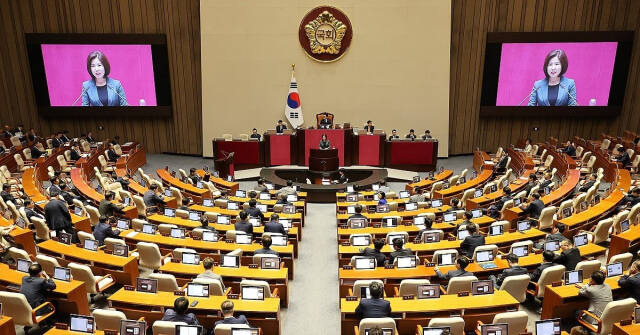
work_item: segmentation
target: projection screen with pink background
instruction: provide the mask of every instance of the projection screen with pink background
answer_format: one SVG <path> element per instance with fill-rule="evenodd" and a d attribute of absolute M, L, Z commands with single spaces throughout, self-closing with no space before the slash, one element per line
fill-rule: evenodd
<path fill-rule="evenodd" d="M 564 76 L 575 81 L 577 100 L 579 106 L 589 106 L 591 101 L 592 106 L 607 106 L 618 42 L 564 42 L 562 43 L 506 43 L 502 44 L 500 63 L 496 106 L 526 106 L 535 81 L 546 78 L 543 71 L 543 65 L 545 58 L 550 51 L 561 48 L 566 54 L 568 61 L 568 67 Z"/>
<path fill-rule="evenodd" d="M 92 78 L 87 71 L 87 57 L 92 51 L 100 50 L 107 58 L 110 65 L 110 72 L 109 77 L 120 81 L 130 106 L 139 106 L 143 99 L 146 106 L 157 106 L 151 45 L 90 45 L 68 44 L 43 44 L 41 47 L 49 95 L 51 106 L 71 106 L 82 93 L 82 83 Z M 81 106 L 81 98 L 73 106 Z"/>

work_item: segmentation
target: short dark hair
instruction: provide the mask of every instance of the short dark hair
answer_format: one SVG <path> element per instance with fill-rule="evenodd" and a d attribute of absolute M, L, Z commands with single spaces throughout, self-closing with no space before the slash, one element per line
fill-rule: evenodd
<path fill-rule="evenodd" d="M 552 262 L 554 260 L 555 256 L 554 252 L 549 250 L 545 250 L 543 253 L 543 257 L 544 261 L 548 262 Z"/>
<path fill-rule="evenodd" d="M 180 297 L 174 300 L 174 309 L 177 314 L 184 315 L 188 309 L 189 305 L 189 302 L 187 298 L 183 297 Z"/>
<path fill-rule="evenodd" d="M 429 229 L 433 228 L 432 227 L 433 222 L 430 218 L 426 217 L 425 218 L 424 223 L 426 228 Z"/>
<path fill-rule="evenodd" d="M 253 199 L 257 197 L 257 192 L 253 190 L 252 190 L 248 192 L 248 195 L 250 199 Z"/>
<path fill-rule="evenodd" d="M 191 169 L 190 167 L 190 173 L 195 173 L 196 172 L 196 168 L 192 167 Z"/>
<path fill-rule="evenodd" d="M 25 207 L 26 206 L 27 206 L 33 203 L 32 201 L 28 199 L 24 199 L 23 203 Z"/>
<path fill-rule="evenodd" d="M 36 263 L 32 263 L 29 267 L 28 270 L 29 274 L 31 277 L 35 277 L 39 275 L 42 271 L 42 268 L 40 264 Z"/>
<path fill-rule="evenodd" d="M 555 226 L 561 234 L 562 233 L 566 230 L 566 225 L 562 223 L 557 223 Z"/>
<path fill-rule="evenodd" d="M 274 213 L 270 215 L 270 219 L 271 221 L 275 221 L 279 220 L 279 215 L 275 213 Z"/>
<path fill-rule="evenodd" d="M 386 196 L 385 192 L 379 192 L 380 196 L 381 200 L 382 199 L 386 198 Z"/>
<path fill-rule="evenodd" d="M 156 184 L 151 184 L 149 187 L 150 190 L 154 190 L 154 192 L 157 188 L 158 190 L 158 185 Z"/>
<path fill-rule="evenodd" d="M 373 121 L 369 120 L 368 119 L 367 123 L 371 123 Z"/>
<path fill-rule="evenodd" d="M 214 263 L 212 258 L 208 257 L 206 257 L 203 261 L 203 266 L 205 270 L 210 270 L 213 266 Z"/>
<path fill-rule="evenodd" d="M 512 253 L 510 253 L 505 256 L 506 260 L 511 263 L 518 263 L 518 256 Z"/>
<path fill-rule="evenodd" d="M 538 193 L 532 193 L 531 196 L 535 199 L 540 199 L 540 194 Z"/>
<path fill-rule="evenodd" d="M 465 211 L 464 215 L 466 219 L 470 220 L 471 219 L 473 218 L 473 213 L 470 211 Z"/>
<path fill-rule="evenodd" d="M 466 228 L 469 232 L 471 234 L 475 234 L 473 233 L 477 232 L 477 228 L 475 224 L 468 224 L 467 223 Z"/>
<path fill-rule="evenodd" d="M 546 78 L 549 79 L 549 75 L 547 71 L 547 67 L 549 63 L 552 58 L 557 57 L 561 64 L 562 70 L 561 68 L 560 76 L 564 75 L 566 73 L 568 66 L 568 59 L 565 53 L 562 49 L 555 49 L 550 52 L 545 58 L 543 66 L 543 74 L 544 72 Z"/>
<path fill-rule="evenodd" d="M 99 222 L 102 222 L 103 223 L 107 221 L 107 216 L 103 215 L 102 214 L 99 218 Z"/>
<path fill-rule="evenodd" d="M 599 285 L 603 284 L 606 276 L 605 275 L 601 270 L 597 270 L 599 271 L 596 271 L 591 274 L 591 278 L 595 283 Z"/>
<path fill-rule="evenodd" d="M 383 239 L 379 238 L 378 238 L 373 242 L 375 250 L 380 250 L 384 247 L 385 243 Z"/>
<path fill-rule="evenodd" d="M 108 77 L 110 73 L 110 64 L 107 58 L 101 51 L 97 50 L 90 53 L 87 58 L 87 70 L 90 75 L 94 80 L 95 78 L 91 70 L 91 63 L 96 57 L 101 62 L 104 68 L 104 77 Z"/>
<path fill-rule="evenodd" d="M 533 173 L 529 175 L 529 179 L 532 180 L 537 181 L 537 177 L 535 173 Z"/>
<path fill-rule="evenodd" d="M 382 297 L 383 293 L 383 284 L 377 281 L 373 281 L 369 284 L 369 288 L 370 292 L 372 298 L 377 299 Z"/>
<path fill-rule="evenodd" d="M 3 190 L 9 189 L 10 187 L 11 186 L 7 183 L 4 183 L 2 187 Z"/>
<path fill-rule="evenodd" d="M 355 212 L 359 214 L 360 213 L 361 213 L 363 209 L 362 205 L 359 204 L 355 206 Z"/>
<path fill-rule="evenodd" d="M 247 219 L 248 215 L 248 213 L 247 212 L 243 210 L 243 212 L 242 210 L 239 214 L 240 219 L 244 220 Z"/>
<path fill-rule="evenodd" d="M 266 234 L 262 236 L 262 244 L 264 248 L 269 248 L 272 244 L 272 239 L 270 235 L 266 235 Z"/>
<path fill-rule="evenodd" d="M 462 256 L 458 258 L 457 257 L 456 262 L 459 266 L 460 264 L 460 268 L 464 270 L 469 264 L 470 263 L 469 259 L 465 256 Z"/>
<path fill-rule="evenodd" d="M 254 199 L 250 199 L 248 203 L 250 207 L 255 207 L 257 203 L 258 202 Z"/>
<path fill-rule="evenodd" d="M 410 133 L 413 132 L 415 132 L 414 129 L 410 129 Z"/>
<path fill-rule="evenodd" d="M 233 313 L 234 309 L 234 305 L 232 301 L 230 300 L 226 300 L 222 302 L 221 306 L 221 310 L 223 314 L 228 314 Z"/>
<path fill-rule="evenodd" d="M 292 186 L 293 184 L 292 180 L 287 180 L 286 183 L 287 186 Z"/>
<path fill-rule="evenodd" d="M 260 178 L 259 178 L 257 182 L 259 185 L 264 184 L 264 179 Z"/>
<path fill-rule="evenodd" d="M 503 191 L 506 195 L 510 195 L 512 193 L 511 189 L 507 186 L 506 185 L 503 189 Z"/>
<path fill-rule="evenodd" d="M 453 198 L 450 200 L 450 204 L 453 206 L 457 206 L 460 202 L 460 200 L 459 199 L 454 197 L 455 198 Z"/>
<path fill-rule="evenodd" d="M 55 197 L 59 195 L 61 193 L 56 189 L 52 189 L 50 192 L 50 196 L 53 197 Z"/>
<path fill-rule="evenodd" d="M 393 240 L 393 244 L 394 248 L 398 249 L 402 249 L 402 248 L 404 244 L 404 239 L 402 238 L 396 238 Z"/>
<path fill-rule="evenodd" d="M 369 329 L 368 334 L 371 335 L 382 335 L 384 334 L 381 328 L 377 326 L 373 326 L 375 327 Z"/>
<path fill-rule="evenodd" d="M 185 197 L 182 199 L 182 203 L 183 205 L 187 205 L 191 202 L 191 198 Z"/>
<path fill-rule="evenodd" d="M 112 200 L 112 199 L 114 196 L 115 195 L 114 192 L 110 191 L 107 191 L 105 194 L 105 199 L 108 200 Z"/>

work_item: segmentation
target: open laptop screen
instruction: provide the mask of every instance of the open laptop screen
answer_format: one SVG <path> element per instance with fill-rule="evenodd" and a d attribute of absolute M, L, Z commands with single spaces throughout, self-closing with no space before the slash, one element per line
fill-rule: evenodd
<path fill-rule="evenodd" d="M 560 318 L 554 319 L 540 320 L 535 322 L 535 327 L 536 331 L 535 335 L 560 335 L 561 333 Z"/>
<path fill-rule="evenodd" d="M 74 314 L 70 314 L 70 331 L 89 333 L 93 333 L 95 328 L 94 327 L 94 318 L 91 316 L 87 316 Z"/>

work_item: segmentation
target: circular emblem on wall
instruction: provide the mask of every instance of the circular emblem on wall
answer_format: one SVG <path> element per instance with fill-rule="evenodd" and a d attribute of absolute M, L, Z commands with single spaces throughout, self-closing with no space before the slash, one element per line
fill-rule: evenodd
<path fill-rule="evenodd" d="M 344 55 L 348 48 L 352 38 L 353 32 L 351 24 L 348 18 L 343 12 L 336 8 L 328 6 L 321 6 L 313 9 L 306 14 L 302 20 L 299 27 L 299 41 L 306 54 L 315 60 L 322 62 L 330 62 L 338 60 Z"/>

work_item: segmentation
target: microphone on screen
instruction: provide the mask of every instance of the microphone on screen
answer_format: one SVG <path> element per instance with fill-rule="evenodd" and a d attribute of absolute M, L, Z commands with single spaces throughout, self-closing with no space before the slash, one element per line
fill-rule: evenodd
<path fill-rule="evenodd" d="M 73 107 L 77 102 L 87 90 L 83 85 L 83 88 L 81 93 L 78 97 L 72 104 Z"/>
<path fill-rule="evenodd" d="M 540 88 L 539 87 L 535 87 L 535 84 L 532 90 L 529 94 L 525 96 L 517 106 L 519 106 L 536 91 Z"/>
<path fill-rule="evenodd" d="M 122 100 L 124 100 L 126 105 L 124 106 L 128 105 L 127 99 L 125 98 L 116 91 L 118 90 L 115 90 L 112 86 L 108 85 L 107 86 L 107 87 L 114 91 Z"/>

